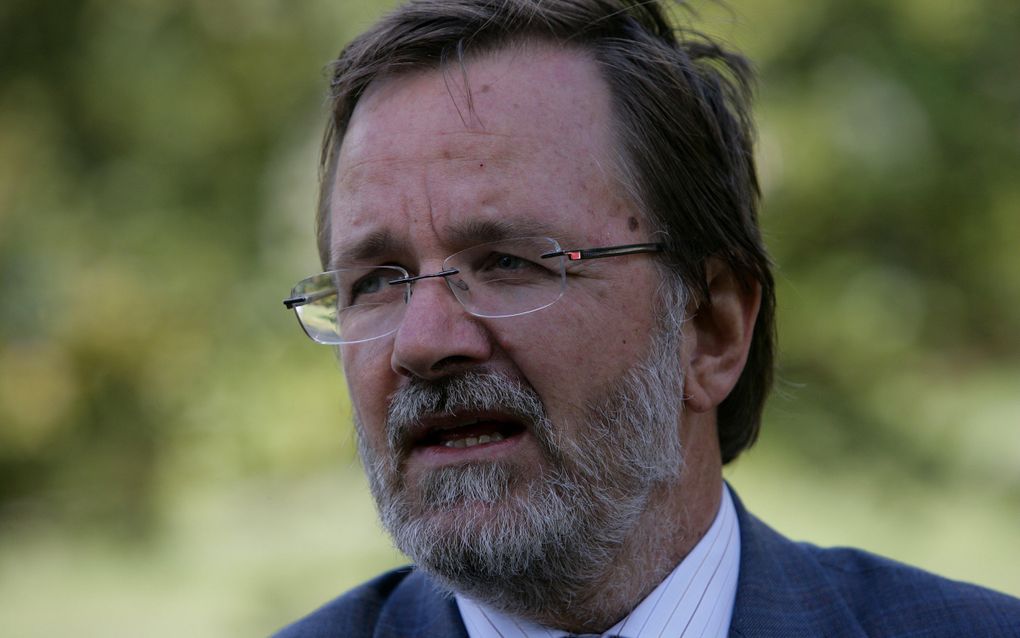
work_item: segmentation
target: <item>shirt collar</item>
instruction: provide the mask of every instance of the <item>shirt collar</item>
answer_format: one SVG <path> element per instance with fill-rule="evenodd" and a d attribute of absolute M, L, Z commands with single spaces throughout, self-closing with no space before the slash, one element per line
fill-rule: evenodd
<path fill-rule="evenodd" d="M 719 510 L 710 528 L 689 553 L 660 584 L 625 617 L 602 635 L 638 638 L 666 636 L 703 637 L 726 637 L 734 607 L 740 555 L 740 536 L 736 513 L 728 487 L 724 485 Z M 565 632 L 548 628 L 503 614 L 457 593 L 456 600 L 470 638 L 561 638 Z"/>

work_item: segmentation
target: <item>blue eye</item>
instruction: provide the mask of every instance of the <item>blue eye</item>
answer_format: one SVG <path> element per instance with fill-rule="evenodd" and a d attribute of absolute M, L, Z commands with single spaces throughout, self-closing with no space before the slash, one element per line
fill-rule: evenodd
<path fill-rule="evenodd" d="M 350 295 L 352 303 L 357 303 L 360 297 L 364 297 L 378 294 L 385 291 L 389 288 L 388 282 L 395 278 L 393 273 L 377 271 L 369 274 L 359 279 L 352 285 Z"/>

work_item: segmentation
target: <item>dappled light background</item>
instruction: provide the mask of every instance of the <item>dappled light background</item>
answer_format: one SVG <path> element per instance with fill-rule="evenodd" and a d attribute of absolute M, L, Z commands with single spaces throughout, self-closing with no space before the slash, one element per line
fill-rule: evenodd
<path fill-rule="evenodd" d="M 318 143 L 324 121 L 325 63 L 386 7 L 365 2 L 194 0 L 15 0 L 0 7 L 0 625 L 8 636 L 96 635 L 197 636 L 262 635 L 401 559 L 379 530 L 354 453 L 348 400 L 333 352 L 308 341 L 280 302 L 294 282 L 318 269 L 312 232 Z M 1012 0 L 862 0 L 742 0 L 700 11 L 700 26 L 745 50 L 762 72 L 758 112 L 765 232 L 779 267 L 781 370 L 759 445 L 727 470 L 728 478 L 752 510 L 789 535 L 825 544 L 852 544 L 1020 595 L 1020 112 L 1020 6 Z"/>

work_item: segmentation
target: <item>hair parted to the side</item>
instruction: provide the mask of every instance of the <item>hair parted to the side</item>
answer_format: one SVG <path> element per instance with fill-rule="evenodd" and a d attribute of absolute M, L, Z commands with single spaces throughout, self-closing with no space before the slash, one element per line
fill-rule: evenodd
<path fill-rule="evenodd" d="M 766 398 L 772 383 L 775 346 L 774 322 L 775 300 L 770 261 L 762 240 L 757 217 L 759 192 L 753 155 L 754 127 L 749 113 L 754 76 L 747 59 L 694 30 L 672 24 L 660 0 L 410 0 L 351 42 L 331 66 L 331 117 L 325 132 L 320 163 L 320 199 L 317 221 L 318 247 L 324 266 L 329 260 L 329 199 L 342 140 L 357 102 L 374 78 L 418 70 L 433 69 L 512 44 L 535 40 L 584 50 L 596 62 L 611 93 L 623 182 L 652 224 L 666 235 L 666 260 L 701 304 L 711 303 L 704 275 L 708 257 L 722 259 L 747 286 L 761 286 L 761 303 L 748 360 L 736 387 L 718 408 L 718 427 L 723 463 L 728 463 L 756 441 Z"/>

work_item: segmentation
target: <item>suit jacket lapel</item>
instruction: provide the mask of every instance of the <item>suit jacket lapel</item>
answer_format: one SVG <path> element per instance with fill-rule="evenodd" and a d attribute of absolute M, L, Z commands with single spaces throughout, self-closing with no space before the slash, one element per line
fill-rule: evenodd
<path fill-rule="evenodd" d="M 733 497 L 739 520 L 741 540 L 740 568 L 734 611 L 729 634 L 731 638 L 752 638 L 804 636 L 824 636 L 828 638 L 867 638 L 839 591 L 831 585 L 824 570 L 807 547 L 788 540 L 748 513 L 734 492 Z"/>
<path fill-rule="evenodd" d="M 439 588 L 427 575 L 416 569 L 409 574 L 388 599 L 380 613 L 378 623 L 375 630 L 374 638 L 406 638 L 411 635 L 420 638 L 469 638 L 453 596 Z"/>

